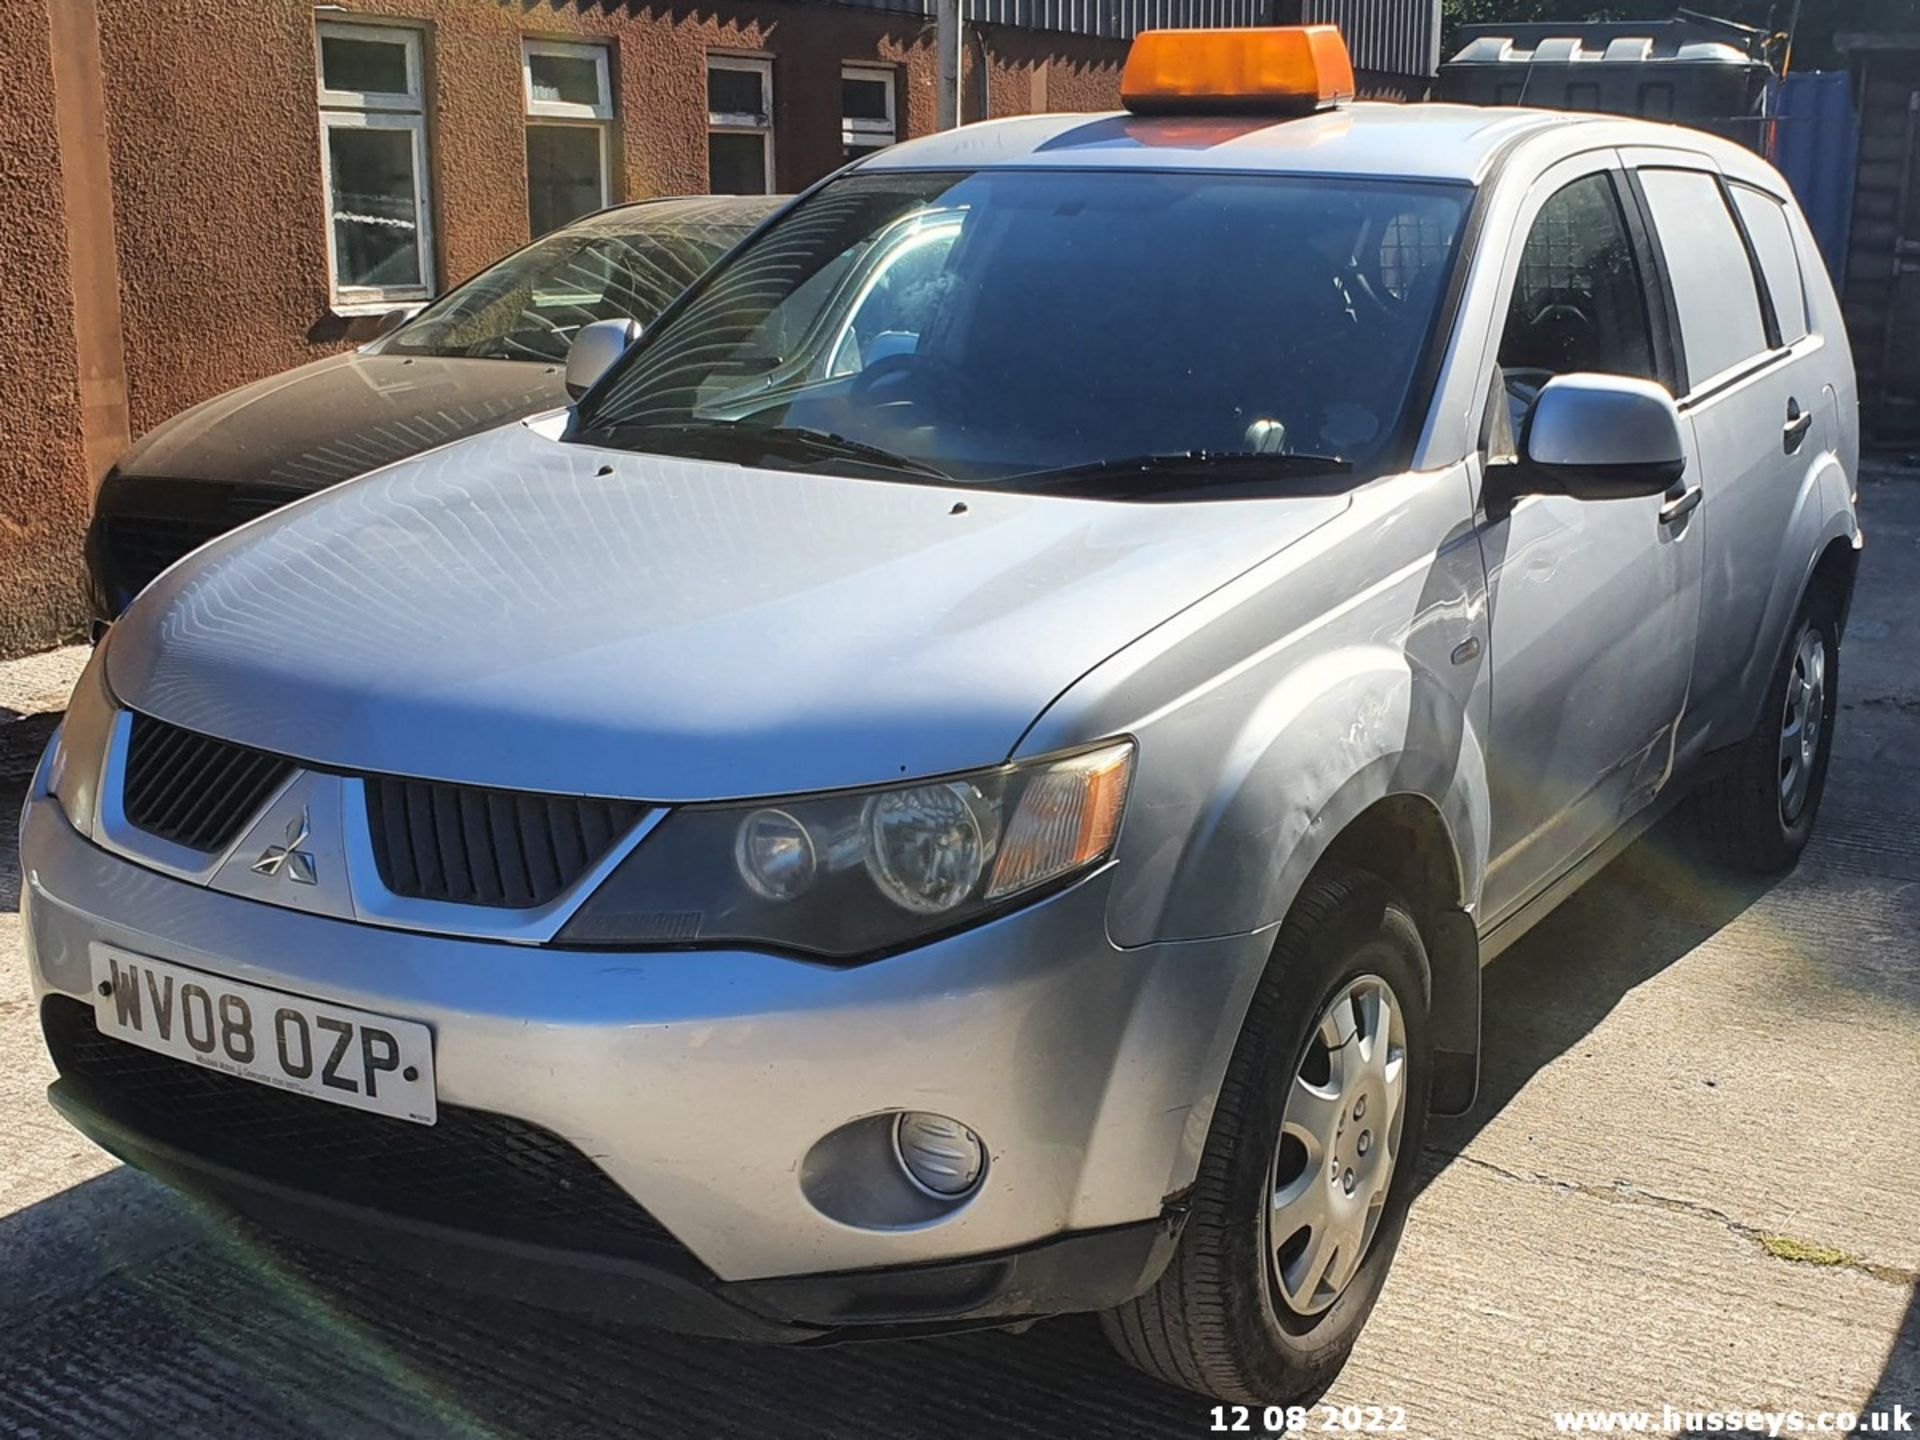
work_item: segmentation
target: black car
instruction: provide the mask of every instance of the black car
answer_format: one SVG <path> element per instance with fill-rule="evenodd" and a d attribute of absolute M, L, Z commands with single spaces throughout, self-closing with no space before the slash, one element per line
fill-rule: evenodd
<path fill-rule="evenodd" d="M 647 325 L 694 279 L 783 202 L 771 197 L 702 197 L 644 201 L 597 213 L 544 237 L 459 286 L 373 343 L 237 388 L 195 406 L 150 431 L 110 470 L 100 486 L 85 547 L 95 624 L 112 620 L 164 568 L 218 534 L 307 494 L 477 432 L 567 404 L 564 370 L 573 336 L 594 321 L 628 319 Z"/>

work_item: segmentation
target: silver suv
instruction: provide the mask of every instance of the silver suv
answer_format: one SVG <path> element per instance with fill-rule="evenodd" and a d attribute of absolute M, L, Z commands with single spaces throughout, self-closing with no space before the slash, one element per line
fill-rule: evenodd
<path fill-rule="evenodd" d="M 101 645 L 32 789 L 23 820 L 26 930 L 60 1111 L 111 1151 L 290 1231 L 534 1299 L 767 1341 L 930 1331 L 1097 1309 L 1121 1352 L 1151 1373 L 1222 1398 L 1282 1400 L 1326 1384 L 1374 1305 L 1403 1228 L 1427 1114 L 1463 1111 L 1476 1091 L 1481 967 L 1683 796 L 1699 841 L 1729 863 L 1774 870 L 1800 854 L 1820 803 L 1857 550 L 1855 381 L 1831 286 L 1781 176 L 1730 143 L 1644 122 L 1519 111 L 1341 103 L 1331 47 L 1313 41 L 1310 96 L 1198 92 L 1130 67 L 1131 113 L 1011 119 L 895 146 L 818 186 L 685 295 L 555 426 L 513 424 L 351 482 L 217 540 L 161 577 Z"/>

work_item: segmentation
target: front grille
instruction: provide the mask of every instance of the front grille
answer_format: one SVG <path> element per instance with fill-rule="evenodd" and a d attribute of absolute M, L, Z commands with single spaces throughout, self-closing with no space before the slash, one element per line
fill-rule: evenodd
<path fill-rule="evenodd" d="M 667 1231 L 580 1150 L 547 1129 L 511 1117 L 443 1104 L 432 1127 L 359 1111 L 276 1089 L 149 1051 L 99 1033 L 89 1005 L 52 995 L 42 1003 L 42 1025 L 56 1067 L 94 1109 L 142 1135 L 241 1173 L 348 1204 L 472 1232 L 577 1250 L 660 1256 L 663 1247 L 680 1250 Z"/>
<path fill-rule="evenodd" d="M 260 485 L 219 486 L 217 513 L 207 514 L 206 496 L 178 500 L 180 511 L 160 514 L 108 514 L 104 519 L 104 545 L 112 584 L 119 593 L 119 603 L 127 603 L 178 559 L 230 530 L 301 497 L 310 491 L 299 487 Z M 201 491 L 208 488 L 196 482 L 164 482 Z"/>
<path fill-rule="evenodd" d="M 524 909 L 546 904 L 575 883 L 647 812 L 643 804 L 614 800 L 533 794 L 376 775 L 365 780 L 372 847 L 383 884 L 396 895 L 490 907 Z"/>
<path fill-rule="evenodd" d="M 137 712 L 132 717 L 122 804 L 129 823 L 162 839 L 208 854 L 229 845 L 294 770 L 292 761 L 177 727 Z"/>
<path fill-rule="evenodd" d="M 364 777 L 371 845 L 382 882 L 396 896 L 502 909 L 528 909 L 550 903 L 582 878 L 649 810 L 639 802 L 528 793 L 385 776 Z M 294 761 L 133 714 L 122 803 L 128 822 L 149 834 L 206 853 L 217 853 L 233 841 L 296 769 Z"/>
<path fill-rule="evenodd" d="M 129 601 L 177 560 L 240 522 L 236 519 L 159 516 L 114 515 L 105 520 L 105 539 L 114 583 Z"/>

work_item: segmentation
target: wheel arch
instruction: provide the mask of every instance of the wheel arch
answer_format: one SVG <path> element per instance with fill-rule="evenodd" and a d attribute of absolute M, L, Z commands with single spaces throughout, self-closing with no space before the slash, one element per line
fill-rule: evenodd
<path fill-rule="evenodd" d="M 1857 578 L 1861 547 L 1857 537 L 1836 536 L 1828 540 L 1816 559 L 1805 584 L 1801 601 L 1802 608 L 1808 596 L 1818 591 L 1825 591 L 1835 600 L 1838 635 L 1844 638 Z"/>
<path fill-rule="evenodd" d="M 1474 698 L 1455 675 L 1437 676 L 1401 647 L 1371 644 L 1332 651 L 1290 671 L 1285 680 L 1242 719 L 1237 736 L 1212 759 L 1211 800 L 1184 833 L 1159 837 L 1175 858 L 1152 929 L 1160 940 L 1256 931 L 1283 921 L 1314 870 L 1331 863 L 1366 870 L 1391 884 L 1413 907 L 1432 968 L 1431 1019 L 1436 1057 L 1435 1109 L 1454 1114 L 1470 1106 L 1477 1078 L 1479 1042 L 1479 946 L 1474 916 L 1484 878 L 1490 830 L 1490 800 L 1484 751 L 1474 719 Z"/>
<path fill-rule="evenodd" d="M 1782 663 L 1788 647 L 1795 642 L 1796 618 L 1802 614 L 1812 594 L 1825 591 L 1835 602 L 1837 634 L 1843 640 L 1850 611 L 1863 539 L 1850 506 L 1828 513 L 1815 542 L 1807 548 L 1808 559 L 1790 594 L 1791 604 L 1779 612 L 1775 645 L 1769 650 L 1766 668 L 1752 684 L 1753 695 L 1742 734 L 1751 734 L 1766 720 L 1766 707 L 1773 701 L 1767 685 Z"/>
<path fill-rule="evenodd" d="M 1457 1115 L 1471 1108 L 1477 1089 L 1480 1042 L 1480 951 L 1466 875 L 1451 830 L 1437 805 L 1426 795 L 1402 792 L 1383 796 L 1354 817 L 1329 843 L 1314 869 L 1333 866 L 1364 871 L 1386 882 L 1410 907 L 1427 951 L 1430 989 L 1428 1003 L 1434 1065 L 1432 1108 L 1438 1114 Z"/>

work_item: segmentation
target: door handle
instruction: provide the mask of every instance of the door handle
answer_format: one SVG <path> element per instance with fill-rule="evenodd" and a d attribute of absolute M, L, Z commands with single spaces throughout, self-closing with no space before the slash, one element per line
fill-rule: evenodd
<path fill-rule="evenodd" d="M 1787 407 L 1787 417 L 1782 429 L 1784 453 L 1792 454 L 1800 447 L 1813 422 L 1812 411 L 1802 411 L 1796 399 L 1789 399 Z"/>
<path fill-rule="evenodd" d="M 1699 484 L 1689 485 L 1681 494 L 1665 500 L 1659 511 L 1659 521 L 1663 524 L 1671 524 L 1683 519 L 1693 511 L 1703 501 L 1703 490 Z"/>

